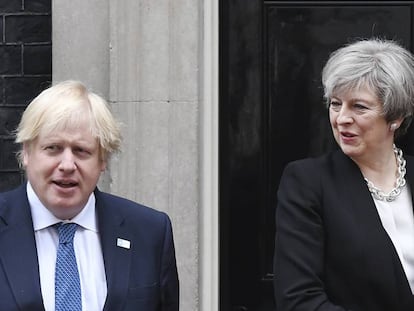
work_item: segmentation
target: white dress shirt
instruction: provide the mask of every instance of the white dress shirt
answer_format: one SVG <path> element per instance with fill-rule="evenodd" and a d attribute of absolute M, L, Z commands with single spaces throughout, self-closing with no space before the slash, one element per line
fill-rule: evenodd
<path fill-rule="evenodd" d="M 390 202 L 374 199 L 375 204 L 383 226 L 391 239 L 398 254 L 410 286 L 412 293 L 414 293 L 414 218 L 411 193 L 407 184 L 398 197 L 394 201 Z"/>
<path fill-rule="evenodd" d="M 79 225 L 74 238 L 74 248 L 76 256 L 80 279 L 82 299 L 82 310 L 102 310 L 104 305 L 107 293 L 107 288 L 104 264 L 95 210 L 95 195 L 92 193 L 86 205 L 80 213 L 70 221 Z M 54 216 L 40 201 L 30 184 L 31 183 L 27 183 L 27 192 L 30 205 L 34 228 L 39 266 L 41 289 L 44 305 L 46 311 L 55 311 L 55 292 L 54 288 L 55 280 L 55 268 L 58 243 L 59 238 L 56 229 L 50 226 L 63 221 Z"/>

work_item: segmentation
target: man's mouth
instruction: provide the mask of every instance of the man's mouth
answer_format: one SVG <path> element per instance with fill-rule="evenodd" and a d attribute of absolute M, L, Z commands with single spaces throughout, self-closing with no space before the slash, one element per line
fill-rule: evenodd
<path fill-rule="evenodd" d="M 74 187 L 78 184 L 76 182 L 64 181 L 54 181 L 53 183 L 60 187 L 65 188 L 69 188 Z"/>

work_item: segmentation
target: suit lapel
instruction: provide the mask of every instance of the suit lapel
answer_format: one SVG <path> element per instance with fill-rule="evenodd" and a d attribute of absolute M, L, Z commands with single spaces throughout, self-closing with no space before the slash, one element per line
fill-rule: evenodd
<path fill-rule="evenodd" d="M 30 310 L 44 310 L 41 292 L 37 253 L 31 216 L 30 208 L 28 203 L 25 185 L 22 186 L 4 196 L 4 202 L 0 202 L 0 251 L 0 262 L 6 274 L 17 302 L 21 309 L 30 306 Z M 32 301 L 36 301 L 35 305 Z"/>
<path fill-rule="evenodd" d="M 131 261 L 131 249 L 117 245 L 120 238 L 123 241 L 132 241 L 124 225 L 124 218 L 120 213 L 116 206 L 112 206 L 104 197 L 104 195 L 98 191 L 95 191 L 99 230 L 101 239 L 106 275 L 108 292 L 104 310 L 121 310 L 128 293 L 128 285 Z"/>
<path fill-rule="evenodd" d="M 347 189 L 344 196 L 344 200 L 348 203 L 353 213 L 358 216 L 356 219 L 360 232 L 359 236 L 362 244 L 366 246 L 363 250 L 367 259 L 374 255 L 376 260 L 370 261 L 370 271 L 381 271 L 376 280 L 384 283 L 385 288 L 395 289 L 395 297 L 397 300 L 399 296 L 403 297 L 407 294 L 411 293 L 407 279 L 395 248 L 392 241 L 383 226 L 375 205 L 374 201 L 368 189 L 365 181 L 359 169 L 356 164 L 342 153 L 339 152 L 338 168 L 342 175 L 342 177 L 338 179 L 341 189 Z M 412 178 L 414 171 L 408 174 Z M 414 183 L 410 182 L 411 186 Z"/>
<path fill-rule="evenodd" d="M 411 192 L 411 196 L 413 199 L 414 191 L 414 158 L 411 156 L 404 156 L 406 160 L 406 175 L 405 177 Z"/>

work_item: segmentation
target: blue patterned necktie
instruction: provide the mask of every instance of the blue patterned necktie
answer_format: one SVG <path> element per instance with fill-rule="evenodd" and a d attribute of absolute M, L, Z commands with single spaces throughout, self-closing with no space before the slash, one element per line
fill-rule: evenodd
<path fill-rule="evenodd" d="M 79 276 L 73 244 L 73 239 L 77 228 L 77 224 L 71 223 L 61 223 L 56 225 L 59 235 L 59 242 L 56 261 L 55 276 L 55 311 L 82 311 L 81 294 L 81 289 Z"/>

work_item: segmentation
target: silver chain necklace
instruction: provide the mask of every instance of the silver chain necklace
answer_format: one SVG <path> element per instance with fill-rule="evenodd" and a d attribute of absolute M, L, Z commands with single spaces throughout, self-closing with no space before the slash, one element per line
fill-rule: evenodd
<path fill-rule="evenodd" d="M 390 202 L 394 201 L 401 192 L 406 183 L 405 177 L 406 171 L 406 162 L 403 156 L 402 150 L 393 145 L 393 150 L 396 156 L 398 167 L 398 175 L 395 187 L 387 194 L 378 188 L 370 181 L 366 178 L 364 178 L 367 184 L 369 190 L 375 199 Z"/>

